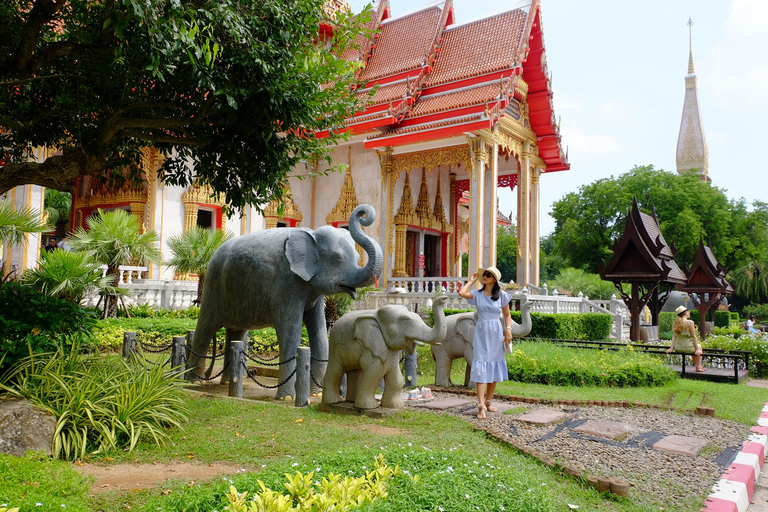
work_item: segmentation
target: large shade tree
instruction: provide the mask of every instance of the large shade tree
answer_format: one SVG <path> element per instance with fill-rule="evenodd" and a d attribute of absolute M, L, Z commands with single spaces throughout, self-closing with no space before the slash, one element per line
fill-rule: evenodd
<path fill-rule="evenodd" d="M 622 175 L 599 180 L 581 187 L 578 192 L 569 193 L 554 204 L 552 215 L 557 223 L 552 237 L 555 246 L 553 253 L 562 257 L 566 265 L 580 268 L 592 273 L 596 272 L 602 260 L 608 261 L 612 255 L 611 246 L 621 235 L 632 199 L 635 195 L 642 211 L 649 213 L 655 208 L 661 230 L 667 242 L 674 243 L 680 250 L 675 259 L 679 264 L 692 264 L 700 240 L 710 244 L 717 260 L 728 269 L 737 269 L 754 260 L 765 260 L 768 249 L 768 204 L 757 201 L 749 209 L 744 200 L 729 200 L 723 190 L 700 180 L 696 173 L 680 175 L 647 167 L 637 167 Z"/>
<path fill-rule="evenodd" d="M 357 64 L 340 59 L 343 49 L 354 42 L 366 17 L 338 14 L 332 22 L 324 10 L 325 0 L 107 0 L 103 1 L 7 0 L 0 2 L 0 147 L 5 149 L 6 166 L 0 167 L 0 191 L 31 183 L 69 192 L 78 176 L 105 172 L 119 181 L 128 169 L 131 180 L 144 179 L 138 165 L 141 149 L 152 144 L 168 156 L 163 165 L 163 179 L 170 184 L 188 185 L 195 175 L 226 195 L 227 203 L 236 208 L 248 203 L 258 205 L 282 196 L 282 184 L 290 170 L 305 161 L 311 173 L 314 163 L 328 157 L 328 143 L 339 137 L 334 131 L 365 99 L 350 93 Z M 30 161 L 29 147 L 56 147 L 57 153 L 42 162 Z M 333 45 L 318 32 L 321 26 L 335 25 Z M 314 135 L 326 131 L 326 140 Z M 194 160 L 194 172 L 186 163 Z"/>

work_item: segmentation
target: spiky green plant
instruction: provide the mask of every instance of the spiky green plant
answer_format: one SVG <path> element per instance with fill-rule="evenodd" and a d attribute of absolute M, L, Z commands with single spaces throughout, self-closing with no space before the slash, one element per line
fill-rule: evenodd
<path fill-rule="evenodd" d="M 46 223 L 41 221 L 39 212 L 33 209 L 29 208 L 21 210 L 14 208 L 10 201 L 4 200 L 0 200 L 0 244 L 14 245 L 25 241 L 24 235 L 28 233 L 38 233 L 50 230 L 52 228 Z"/>
<path fill-rule="evenodd" d="M 768 270 L 765 263 L 760 261 L 751 261 L 744 265 L 734 270 L 728 277 L 733 283 L 736 293 L 745 297 L 753 302 L 759 302 L 768 296 Z"/>
<path fill-rule="evenodd" d="M 72 201 L 72 197 L 70 193 L 58 191 L 50 188 L 45 188 L 44 211 L 48 216 L 48 222 L 57 228 L 57 234 L 62 234 L 66 230 L 65 226 L 69 225 Z"/>
<path fill-rule="evenodd" d="M 100 209 L 97 214 L 86 218 L 88 229 L 78 228 L 71 238 L 70 243 L 73 250 L 85 252 L 96 262 L 107 266 L 108 274 L 112 276 L 114 286 L 118 286 L 118 266 L 123 265 L 136 264 L 143 265 L 149 262 L 159 263 L 161 258 L 157 245 L 159 240 L 157 234 L 153 231 L 141 232 L 142 228 L 137 217 L 119 209 L 106 212 Z M 111 317 L 116 313 L 117 295 L 111 294 L 106 296 L 105 309 Z"/>
<path fill-rule="evenodd" d="M 62 250 L 55 250 L 50 252 L 46 252 L 39 262 L 38 268 L 28 270 L 22 275 L 22 280 L 26 285 L 47 295 L 64 299 L 77 304 L 81 303 L 86 294 L 94 290 L 98 290 L 108 293 L 116 293 L 124 291 L 111 285 L 113 280 L 111 276 L 102 277 L 102 273 L 99 264 L 94 262 L 88 254 L 83 252 L 70 252 Z"/>
<path fill-rule="evenodd" d="M 232 233 L 195 226 L 181 234 L 172 236 L 167 239 L 167 243 L 173 254 L 173 258 L 166 263 L 170 266 L 174 266 L 179 273 L 193 273 L 198 275 L 198 295 L 196 300 L 198 304 L 202 301 L 205 276 L 208 265 L 215 251 L 225 242 L 233 237 Z"/>
<path fill-rule="evenodd" d="M 182 387 L 185 383 L 174 374 L 165 374 L 161 365 L 146 367 L 137 356 L 130 363 L 116 356 L 86 356 L 75 347 L 68 353 L 61 349 L 56 354 L 36 354 L 22 360 L 7 373 L 0 382 L 0 388 L 12 395 L 27 399 L 39 407 L 50 412 L 58 421 L 53 441 L 53 456 L 70 460 L 84 458 L 85 454 L 111 449 L 124 449 L 130 452 L 142 438 L 150 439 L 160 445 L 168 434 L 168 427 L 180 427 L 187 421 L 188 411 Z"/>

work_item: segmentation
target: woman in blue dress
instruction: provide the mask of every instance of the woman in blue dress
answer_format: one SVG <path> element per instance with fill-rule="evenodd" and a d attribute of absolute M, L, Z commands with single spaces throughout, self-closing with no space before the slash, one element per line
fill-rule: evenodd
<path fill-rule="evenodd" d="M 497 382 L 508 380 L 508 371 L 505 359 L 505 345 L 512 341 L 512 321 L 509 308 L 511 296 L 500 288 L 501 272 L 495 267 L 480 268 L 461 289 L 458 294 L 476 307 L 478 313 L 473 346 L 473 360 L 471 368 L 470 379 L 476 383 L 478 400 L 478 419 L 486 419 L 486 411 L 497 411 L 491 404 Z M 478 280 L 478 275 L 480 276 L 482 288 L 470 290 Z M 503 314 L 504 329 L 501 320 Z"/>

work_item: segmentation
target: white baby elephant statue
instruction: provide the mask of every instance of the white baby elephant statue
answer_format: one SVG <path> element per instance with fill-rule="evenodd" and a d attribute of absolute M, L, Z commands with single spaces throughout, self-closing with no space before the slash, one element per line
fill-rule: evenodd
<path fill-rule="evenodd" d="M 442 341 L 446 334 L 446 327 L 443 309 L 448 297 L 442 295 L 433 302 L 434 327 L 427 326 L 418 314 L 409 311 L 404 305 L 388 305 L 375 310 L 362 310 L 349 312 L 335 322 L 329 334 L 329 357 L 323 384 L 323 403 L 330 404 L 341 401 L 339 389 L 342 376 L 347 373 L 347 386 L 346 401 L 354 403 L 357 409 L 371 409 L 377 407 L 375 391 L 383 377 L 385 385 L 381 401 L 381 407 L 400 409 L 404 407 L 401 395 L 404 383 L 399 363 L 402 350 L 413 354 L 417 345 L 432 344 Z"/>
<path fill-rule="evenodd" d="M 454 385 L 450 378 L 453 360 L 462 358 L 466 359 L 467 367 L 465 374 L 464 386 L 472 388 L 475 384 L 469 381 L 470 371 L 473 359 L 473 345 L 476 321 L 476 312 L 466 312 L 446 317 L 447 333 L 445 339 L 439 344 L 431 346 L 432 355 L 435 362 L 435 385 L 441 387 L 449 387 Z M 512 333 L 514 337 L 523 337 L 530 333 L 532 326 L 530 312 L 532 305 L 532 301 L 527 301 L 521 305 L 521 324 L 512 321 Z"/>

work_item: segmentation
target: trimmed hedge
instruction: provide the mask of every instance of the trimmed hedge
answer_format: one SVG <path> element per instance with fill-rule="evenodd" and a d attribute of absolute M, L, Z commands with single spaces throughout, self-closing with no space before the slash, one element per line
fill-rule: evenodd
<path fill-rule="evenodd" d="M 714 327 L 723 327 L 728 328 L 731 324 L 731 313 L 728 311 L 715 311 L 714 316 Z"/>
<path fill-rule="evenodd" d="M 133 331 L 137 333 L 137 338 L 144 342 L 159 345 L 171 344 L 173 336 L 186 336 L 188 330 L 195 330 L 197 320 L 188 318 L 170 318 L 156 317 L 154 318 L 116 318 L 100 321 L 94 330 L 94 338 L 99 349 L 106 351 L 116 351 L 122 348 L 124 332 Z M 255 349 L 266 352 L 276 349 L 278 343 L 276 333 L 273 327 L 250 331 L 250 337 Z M 303 326 L 302 331 L 302 346 L 308 346 L 308 334 Z M 222 327 L 217 334 L 217 340 L 222 343 L 225 339 L 225 331 Z"/>
<path fill-rule="evenodd" d="M 515 344 L 513 348 L 513 354 L 506 357 L 510 380 L 529 383 L 564 386 L 628 387 L 664 385 L 679 377 L 674 371 L 664 365 L 661 360 L 629 348 L 617 351 L 597 350 L 584 350 L 560 346 L 556 343 L 523 341 Z"/>
<path fill-rule="evenodd" d="M 531 316 L 532 320 L 532 330 L 526 338 L 533 339 L 589 340 L 602 340 L 607 338 L 610 334 L 613 323 L 613 318 L 610 314 L 591 313 L 567 314 L 569 313 L 551 314 L 532 312 Z M 520 324 L 522 314 L 518 311 L 511 311 L 512 320 Z"/>

